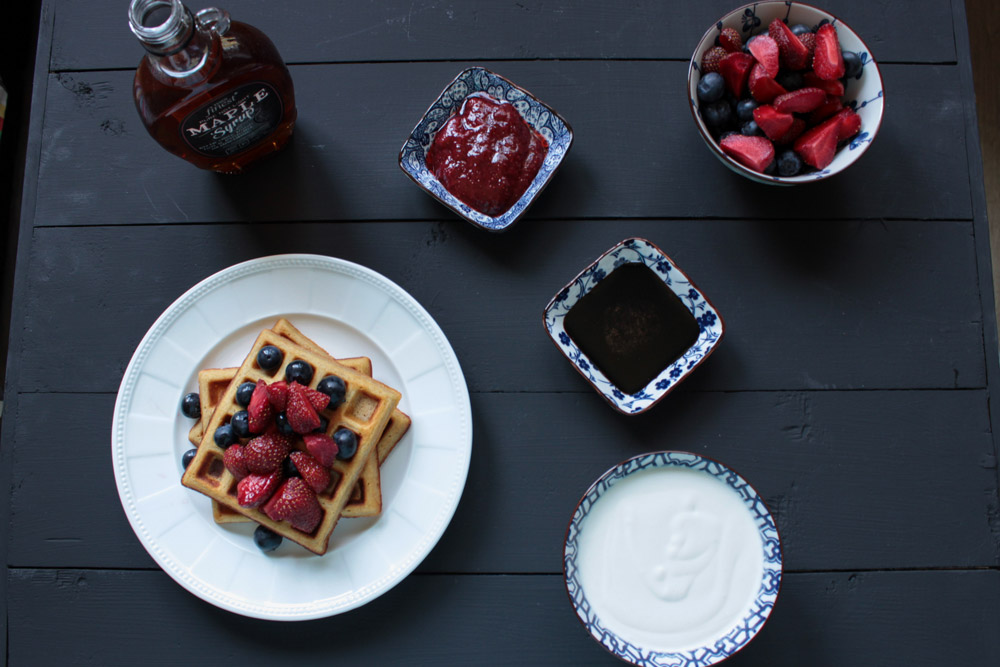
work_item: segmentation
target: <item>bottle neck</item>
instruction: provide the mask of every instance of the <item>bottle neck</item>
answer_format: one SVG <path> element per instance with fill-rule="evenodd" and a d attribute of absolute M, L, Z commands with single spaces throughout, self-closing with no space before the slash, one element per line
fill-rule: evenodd
<path fill-rule="evenodd" d="M 146 50 L 151 63 L 164 74 L 171 77 L 180 78 L 195 76 L 202 72 L 217 39 L 216 32 L 224 32 L 228 25 L 228 15 L 218 10 L 203 10 L 196 18 L 180 0 L 132 0 L 129 11 L 129 22 L 132 31 Z M 205 12 L 205 21 L 200 20 Z M 219 13 L 224 19 L 216 18 Z"/>

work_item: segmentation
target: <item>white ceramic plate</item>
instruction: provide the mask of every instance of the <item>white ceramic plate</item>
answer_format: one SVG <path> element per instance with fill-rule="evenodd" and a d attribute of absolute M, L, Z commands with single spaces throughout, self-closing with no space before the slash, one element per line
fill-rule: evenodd
<path fill-rule="evenodd" d="M 463 490 L 471 457 L 472 425 L 468 390 L 458 361 L 444 334 L 425 309 L 396 284 L 370 269 L 339 259 L 312 255 L 281 255 L 248 261 L 210 276 L 186 292 L 159 317 L 141 341 L 126 370 L 115 405 L 112 435 L 113 466 L 120 498 L 133 530 L 158 565 L 186 589 L 216 606 L 247 616 L 276 620 L 305 620 L 337 614 L 358 607 L 381 595 L 407 576 L 436 544 L 453 515 Z M 179 413 L 179 401 L 185 393 L 196 390 L 199 369 L 240 365 L 257 334 L 283 316 L 337 357 L 366 356 L 372 359 L 375 378 L 402 391 L 400 409 L 412 417 L 412 426 L 382 467 L 383 514 L 376 518 L 342 519 L 331 537 L 329 551 L 321 558 L 288 541 L 269 555 L 258 551 L 251 537 L 256 523 L 219 525 L 213 522 L 210 499 L 180 485 L 182 453 L 191 447 L 185 435 L 193 422 Z"/>

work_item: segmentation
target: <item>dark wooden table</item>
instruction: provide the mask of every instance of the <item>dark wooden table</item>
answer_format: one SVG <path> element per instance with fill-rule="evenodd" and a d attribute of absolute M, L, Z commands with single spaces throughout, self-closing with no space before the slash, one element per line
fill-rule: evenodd
<path fill-rule="evenodd" d="M 565 526 L 581 494 L 604 470 L 635 453 L 671 448 L 711 455 L 740 471 L 767 499 L 783 536 L 785 576 L 773 619 L 732 665 L 1000 665 L 1000 503 L 992 390 L 998 382 L 997 345 L 981 167 L 963 2 L 830 0 L 824 4 L 866 39 L 881 67 L 886 93 L 886 120 L 869 153 L 847 172 L 819 185 L 789 189 L 760 187 L 727 171 L 706 151 L 692 124 L 684 93 L 687 61 L 699 35 L 734 2 L 364 2 L 233 0 L 224 6 L 234 17 L 265 29 L 290 65 L 298 96 L 299 125 L 288 150 L 241 178 L 204 173 L 160 150 L 143 130 L 131 101 L 131 73 L 143 53 L 126 26 L 126 2 L 44 1 L 23 190 L 2 440 L 5 576 L 6 654 L 11 665 L 66 664 L 615 664 L 581 627 L 564 592 L 561 557 Z M 289 251 L 325 254 L 367 265 L 409 290 L 442 326 L 463 365 L 474 410 L 474 453 L 462 502 L 440 543 L 412 576 L 364 608 L 328 619 L 289 624 L 247 619 L 215 608 L 183 590 L 155 565 L 129 527 L 115 491 L 109 444 L 112 409 L 125 366 L 144 332 L 174 299 L 202 278 L 240 261 Z M 728 333 L 716 354 L 667 400 L 643 417 L 620 416 L 586 385 L 548 339 L 541 325 L 541 309 L 561 286 L 601 252 L 626 236 L 649 237 L 689 273 L 725 316 Z M 397 169 L 396 155 L 407 133 L 444 84 L 470 63 L 482 63 L 532 91 L 563 114 L 576 130 L 576 143 L 560 173 L 524 220 L 502 236 L 478 231 L 424 195 Z"/>

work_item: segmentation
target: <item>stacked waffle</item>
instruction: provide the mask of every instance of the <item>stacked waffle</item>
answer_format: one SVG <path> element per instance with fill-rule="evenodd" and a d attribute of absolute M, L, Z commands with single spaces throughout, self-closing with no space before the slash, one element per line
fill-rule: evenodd
<path fill-rule="evenodd" d="M 411 419 L 397 409 L 400 392 L 373 379 L 371 362 L 368 358 L 335 359 L 284 319 L 260 334 L 240 368 L 208 369 L 199 372 L 201 416 L 189 433 L 189 438 L 198 447 L 182 478 L 183 484 L 212 498 L 214 519 L 220 523 L 254 521 L 320 555 L 326 552 L 331 533 L 341 517 L 378 516 L 382 505 L 379 467 L 408 429 Z M 304 491 L 305 483 L 287 477 L 287 465 L 265 475 L 247 475 L 240 465 L 226 464 L 228 449 L 216 443 L 215 432 L 243 408 L 235 401 L 238 388 L 248 382 L 256 384 L 266 394 L 267 386 L 285 380 L 287 366 L 296 362 L 307 364 L 314 371 L 302 391 L 317 396 L 316 387 L 331 375 L 343 381 L 344 400 L 316 411 L 324 423 L 319 434 L 278 434 L 274 425 L 258 426 L 257 433 L 241 439 L 237 449 L 253 448 L 253 439 L 283 442 L 293 461 L 303 462 L 306 453 L 317 454 L 316 459 L 309 455 L 308 468 L 315 468 L 314 460 L 325 458 L 319 478 L 330 482 L 317 484 L 307 469 L 299 472 L 313 486 L 312 493 Z M 358 446 L 350 457 L 325 457 L 311 449 L 309 438 L 330 441 L 332 435 L 349 430 Z M 280 350 L 280 363 L 267 370 L 260 365 L 259 352 L 267 346 Z M 308 519 L 287 515 L 308 504 Z"/>

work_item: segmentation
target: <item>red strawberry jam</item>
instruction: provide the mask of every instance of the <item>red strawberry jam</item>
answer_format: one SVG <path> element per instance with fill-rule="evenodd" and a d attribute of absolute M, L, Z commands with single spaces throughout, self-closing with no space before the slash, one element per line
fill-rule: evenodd
<path fill-rule="evenodd" d="M 548 150 L 548 143 L 539 133 L 531 128 L 512 104 L 498 101 L 488 95 L 477 93 L 465 99 L 459 112 L 451 117 L 437 133 L 427 152 L 426 163 L 429 169 L 451 194 L 475 210 L 492 217 L 502 214 L 517 202 L 537 175 Z"/>

